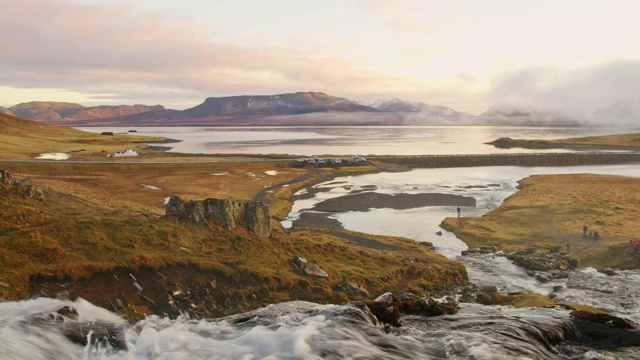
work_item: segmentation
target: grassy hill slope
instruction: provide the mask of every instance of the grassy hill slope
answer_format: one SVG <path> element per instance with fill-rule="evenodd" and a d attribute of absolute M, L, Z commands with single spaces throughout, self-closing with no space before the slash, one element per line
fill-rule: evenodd
<path fill-rule="evenodd" d="M 123 151 L 127 148 L 134 150 L 143 150 L 149 146 L 137 142 L 146 141 L 150 142 L 164 140 L 160 138 L 136 136 L 124 134 L 119 134 L 108 136 L 78 130 L 71 128 L 51 125 L 6 114 L 0 113 L 0 158 L 9 159 L 23 159 L 32 158 L 44 153 L 72 153 L 77 157 L 98 157 L 105 158 L 107 153 L 113 153 L 117 151 Z"/>

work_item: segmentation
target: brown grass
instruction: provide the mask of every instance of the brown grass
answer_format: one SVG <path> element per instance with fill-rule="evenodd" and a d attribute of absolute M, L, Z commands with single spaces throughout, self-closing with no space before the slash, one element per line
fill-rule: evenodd
<path fill-rule="evenodd" d="M 605 175 L 580 174 L 578 175 L 548 175 L 531 177 L 521 181 L 518 192 L 504 201 L 500 207 L 480 218 L 446 218 L 442 225 L 452 230 L 471 247 L 483 245 L 494 245 L 506 251 L 510 251 L 541 242 L 564 245 L 571 242 L 571 253 L 578 258 L 581 266 L 638 266 L 631 263 L 625 263 L 623 252 L 630 239 L 638 237 L 640 226 L 637 221 L 640 214 L 640 179 Z M 602 238 L 597 243 L 590 239 L 582 239 L 581 228 L 586 224 L 591 230 L 597 230 Z"/>

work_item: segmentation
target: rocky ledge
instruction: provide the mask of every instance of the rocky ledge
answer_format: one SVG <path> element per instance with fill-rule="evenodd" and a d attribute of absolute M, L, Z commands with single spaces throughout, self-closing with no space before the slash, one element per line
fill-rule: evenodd
<path fill-rule="evenodd" d="M 243 225 L 248 229 L 263 237 L 269 237 L 271 230 L 269 208 L 260 202 L 252 201 L 243 202 L 224 199 L 217 199 L 209 198 L 202 201 L 185 201 L 176 196 L 170 198 L 166 206 L 166 216 L 206 225 L 211 222 L 226 229 L 234 229 L 239 225 Z"/>

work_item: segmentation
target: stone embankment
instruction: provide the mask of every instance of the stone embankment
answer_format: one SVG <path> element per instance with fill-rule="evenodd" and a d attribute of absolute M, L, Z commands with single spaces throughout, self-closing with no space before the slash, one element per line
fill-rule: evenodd
<path fill-rule="evenodd" d="M 260 202 L 252 201 L 243 202 L 224 199 L 214 199 L 210 198 L 202 201 L 185 201 L 176 196 L 170 198 L 166 206 L 166 215 L 169 217 L 174 217 L 179 219 L 206 225 L 211 222 L 226 229 L 234 229 L 239 225 L 246 226 L 247 229 L 263 237 L 269 237 L 271 230 L 269 208 Z"/>
<path fill-rule="evenodd" d="M 529 167 L 542 166 L 569 166 L 592 165 L 608 165 L 613 164 L 636 163 L 640 162 L 640 152 L 597 152 L 583 153 L 573 152 L 571 153 L 541 153 L 497 154 L 461 155 L 388 156 L 376 158 L 377 161 L 393 163 L 407 166 L 411 168 L 435 168 L 458 167 L 497 166 L 525 166 Z"/>

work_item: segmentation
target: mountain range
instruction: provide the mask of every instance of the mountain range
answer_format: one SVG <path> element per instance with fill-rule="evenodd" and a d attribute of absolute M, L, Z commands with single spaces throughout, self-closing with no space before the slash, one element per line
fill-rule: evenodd
<path fill-rule="evenodd" d="M 559 113 L 541 112 L 531 108 L 506 105 L 494 106 L 478 117 L 440 105 L 431 105 L 421 102 L 409 102 L 398 99 L 379 100 L 372 104 L 367 105 L 344 98 L 331 96 L 321 92 L 298 92 L 274 95 L 210 97 L 197 106 L 183 110 L 170 110 L 161 105 L 130 105 L 86 107 L 80 104 L 59 102 L 31 102 L 23 103 L 7 108 L 0 108 L 0 113 L 12 114 L 21 117 L 64 126 L 210 126 L 221 125 L 228 126 L 249 125 L 253 126 L 266 125 L 314 126 L 327 125 L 515 125 L 577 125 L 575 121 L 566 117 Z"/>

